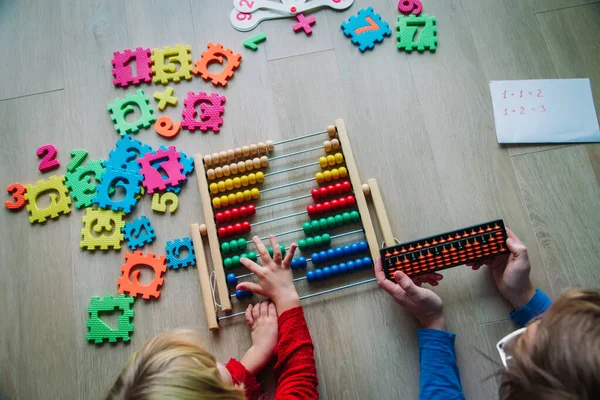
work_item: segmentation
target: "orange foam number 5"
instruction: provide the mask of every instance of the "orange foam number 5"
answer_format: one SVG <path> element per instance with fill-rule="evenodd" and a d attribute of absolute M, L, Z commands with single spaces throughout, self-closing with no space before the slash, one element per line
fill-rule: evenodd
<path fill-rule="evenodd" d="M 368 15 L 365 19 L 369 24 L 370 25 L 359 28 L 355 30 L 355 34 L 357 34 L 358 35 L 368 31 L 374 31 L 380 29 L 379 25 L 369 16 Z"/>
<path fill-rule="evenodd" d="M 14 200 L 13 202 L 9 201 L 5 201 L 5 207 L 11 210 L 18 210 L 22 208 L 25 204 L 26 200 L 25 200 L 24 196 L 26 189 L 23 185 L 19 184 L 11 184 L 6 189 L 8 193 L 11 193 Z"/>
<path fill-rule="evenodd" d="M 60 162 L 55 159 L 57 154 L 57 150 L 54 145 L 48 144 L 41 147 L 37 149 L 36 154 L 39 157 L 43 157 L 38 168 L 42 172 L 55 168 L 60 166 Z"/>

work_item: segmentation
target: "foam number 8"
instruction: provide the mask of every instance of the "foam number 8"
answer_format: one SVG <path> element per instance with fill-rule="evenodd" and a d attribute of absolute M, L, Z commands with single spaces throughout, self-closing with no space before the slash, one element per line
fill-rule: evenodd
<path fill-rule="evenodd" d="M 22 208 L 25 204 L 26 200 L 25 200 L 24 196 L 26 189 L 23 185 L 19 184 L 12 184 L 7 187 L 7 192 L 11 194 L 14 199 L 14 202 L 8 201 L 5 202 L 5 207 L 11 210 L 18 210 Z"/>
<path fill-rule="evenodd" d="M 57 154 L 57 150 L 55 146 L 51 144 L 42 146 L 36 150 L 36 155 L 39 157 L 43 157 L 38 168 L 42 173 L 46 171 L 60 166 L 60 162 L 55 159 Z"/>
<path fill-rule="evenodd" d="M 158 118 L 155 124 L 155 129 L 158 134 L 166 138 L 172 138 L 178 135 L 180 128 L 180 124 L 177 122 L 173 123 L 172 119 L 167 116 L 162 116 Z"/>
<path fill-rule="evenodd" d="M 164 213 L 167 209 L 167 202 L 170 202 L 171 204 L 169 208 L 169 212 L 173 213 L 177 210 L 178 206 L 178 198 L 176 194 L 171 192 L 168 192 L 163 194 L 155 193 L 152 198 L 152 210 Z"/>

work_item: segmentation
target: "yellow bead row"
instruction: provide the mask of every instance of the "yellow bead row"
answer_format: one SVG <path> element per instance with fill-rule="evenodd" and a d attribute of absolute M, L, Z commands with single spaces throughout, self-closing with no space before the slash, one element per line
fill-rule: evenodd
<path fill-rule="evenodd" d="M 260 198 L 260 192 L 256 187 L 250 190 L 246 190 L 234 193 L 230 193 L 229 195 L 225 195 L 218 197 L 212 198 L 212 204 L 214 208 L 218 208 L 225 207 L 239 203 L 252 200 L 252 199 L 257 200 Z"/>
<path fill-rule="evenodd" d="M 245 157 L 259 155 L 263 155 L 274 150 L 274 141 L 269 140 L 265 143 L 261 142 L 257 144 L 253 144 L 246 146 L 226 150 L 219 153 L 208 154 L 204 156 L 204 162 L 206 166 L 216 165 Z"/>
<path fill-rule="evenodd" d="M 206 173 L 208 179 L 213 180 L 219 178 L 226 177 L 240 173 L 243 173 L 247 171 L 251 171 L 255 169 L 265 168 L 269 166 L 269 161 L 267 156 L 263 156 L 258 158 L 249 159 L 221 167 L 212 168 L 207 170 Z"/>
<path fill-rule="evenodd" d="M 254 185 L 257 183 L 264 183 L 264 172 L 258 172 L 256 173 L 252 173 L 238 177 L 231 178 L 214 183 L 210 184 L 209 188 L 212 194 L 217 194 L 220 192 L 224 192 L 243 187 Z"/>
<path fill-rule="evenodd" d="M 341 164 L 344 162 L 344 158 L 342 153 L 338 152 L 333 155 L 324 156 L 319 158 L 319 163 L 321 167 L 321 168 L 325 168 L 329 166 L 333 166 L 337 164 Z"/>
<path fill-rule="evenodd" d="M 348 173 L 346 167 L 340 167 L 338 168 L 334 168 L 330 170 L 324 170 L 326 171 L 316 173 L 315 177 L 316 181 L 320 184 L 334 180 L 342 179 L 347 177 Z"/>

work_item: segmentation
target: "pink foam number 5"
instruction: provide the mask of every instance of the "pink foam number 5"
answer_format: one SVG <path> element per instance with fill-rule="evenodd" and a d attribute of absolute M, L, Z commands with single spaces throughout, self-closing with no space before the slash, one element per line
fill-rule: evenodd
<path fill-rule="evenodd" d="M 399 0 L 398 5 L 398 10 L 403 13 L 412 13 L 416 15 L 420 14 L 422 10 L 422 4 L 420 0 Z"/>
<path fill-rule="evenodd" d="M 38 169 L 42 172 L 44 172 L 51 169 L 56 168 L 60 166 L 60 162 L 55 159 L 57 155 L 57 150 L 55 146 L 51 144 L 47 144 L 37 149 L 36 154 L 39 158 L 43 157 L 39 165 Z"/>

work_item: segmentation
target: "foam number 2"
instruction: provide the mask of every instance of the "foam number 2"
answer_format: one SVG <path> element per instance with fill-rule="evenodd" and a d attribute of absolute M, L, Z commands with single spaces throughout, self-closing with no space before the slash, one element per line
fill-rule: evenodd
<path fill-rule="evenodd" d="M 167 209 L 167 202 L 170 202 L 171 204 L 169 208 L 169 212 L 173 213 L 177 210 L 178 206 L 178 198 L 176 194 L 171 192 L 161 194 L 155 193 L 152 198 L 152 209 L 155 211 L 164 213 Z"/>
<path fill-rule="evenodd" d="M 36 155 L 39 157 L 43 157 L 38 168 L 42 173 L 46 171 L 60 166 L 60 162 L 55 159 L 57 155 L 57 150 L 55 146 L 51 144 L 42 146 L 36 150 Z"/>
<path fill-rule="evenodd" d="M 12 184 L 7 187 L 7 192 L 11 194 L 15 201 L 7 201 L 4 203 L 6 208 L 13 210 L 19 210 L 25 205 L 26 201 L 24 196 L 26 189 L 23 185 L 19 184 Z"/>

